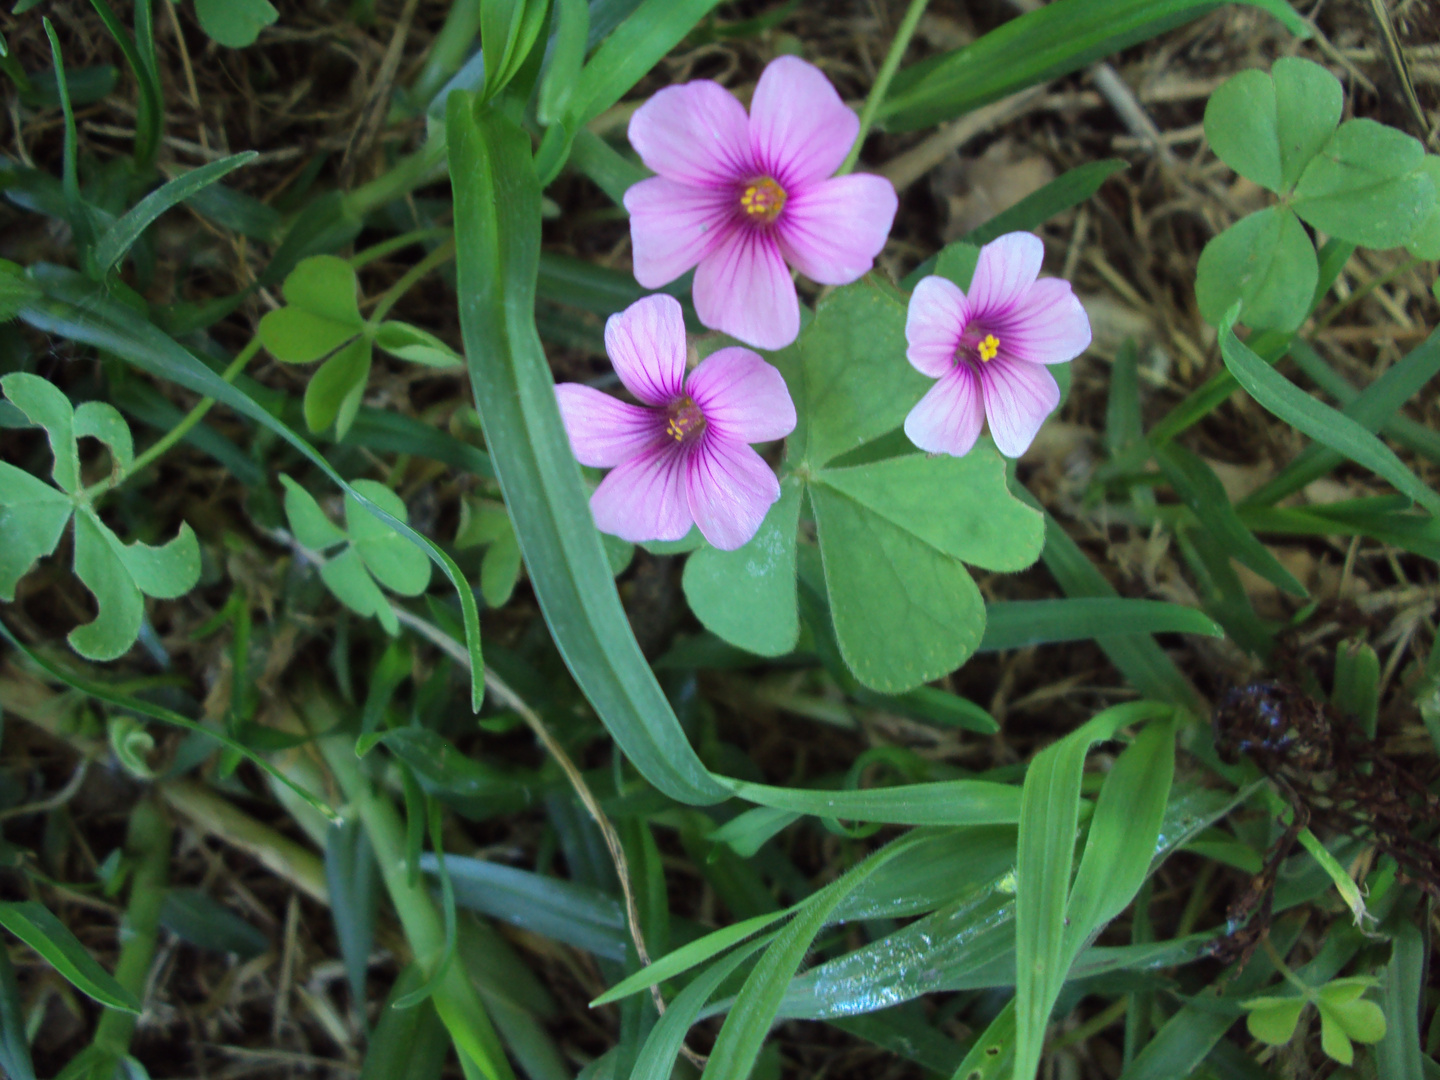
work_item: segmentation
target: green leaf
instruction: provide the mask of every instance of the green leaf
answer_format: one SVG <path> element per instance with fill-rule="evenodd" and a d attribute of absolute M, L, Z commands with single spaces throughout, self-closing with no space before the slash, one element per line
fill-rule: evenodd
<path fill-rule="evenodd" d="M 314 374 L 307 385 L 303 401 L 306 424 L 310 432 L 320 432 L 335 423 L 336 439 L 343 439 L 354 419 L 366 391 L 372 360 L 372 349 L 369 339 L 360 336 L 341 348 L 328 358 Z"/>
<path fill-rule="evenodd" d="M 1330 705 L 1342 716 L 1354 721 L 1367 738 L 1374 739 L 1378 716 L 1381 663 L 1374 648 L 1361 639 L 1343 642 L 1335 651 L 1335 672 Z"/>
<path fill-rule="evenodd" d="M 1220 480 L 1204 461 L 1176 443 L 1170 441 L 1156 450 L 1156 458 L 1177 494 L 1195 514 L 1201 528 L 1206 529 L 1229 554 L 1282 591 L 1298 598 L 1308 595 L 1303 586 L 1241 522 Z"/>
<path fill-rule="evenodd" d="M 441 1080 L 451 1040 L 432 1000 L 426 1000 L 410 1008 L 396 1008 L 395 1003 L 419 990 L 427 980 L 421 964 L 411 962 L 399 975 L 386 1000 L 369 1040 L 359 1080 Z"/>
<path fill-rule="evenodd" d="M 1288 57 L 1276 61 L 1269 76 L 1258 70 L 1244 71 L 1221 84 L 1208 101 L 1204 119 L 1205 135 L 1218 156 L 1240 175 L 1278 194 L 1288 191 L 1335 131 L 1343 111 L 1343 89 L 1339 81 L 1320 65 L 1304 59 Z"/>
<path fill-rule="evenodd" d="M 75 409 L 72 430 L 75 438 L 92 437 L 102 442 L 109 448 L 112 459 L 112 477 L 117 480 L 130 472 L 134 459 L 133 440 L 128 426 L 118 410 L 107 402 L 92 401 L 83 403 Z"/>
<path fill-rule="evenodd" d="M 739 798 L 775 809 L 841 820 L 917 826 L 973 826 L 1013 824 L 1019 820 L 1020 792 L 1012 785 L 980 780 L 956 780 L 856 790 L 778 788 L 729 778 L 725 782 Z"/>
<path fill-rule="evenodd" d="M 1406 245 L 1407 251 L 1417 258 L 1429 261 L 1440 259 L 1440 198 L 1437 198 L 1435 206 L 1417 229 Z M 1428 153 L 1420 165 L 1420 171 L 1429 178 L 1437 193 L 1440 193 L 1440 156 Z M 0 314 L 5 310 L 1 305 Z"/>
<path fill-rule="evenodd" d="M 251 959 L 264 953 L 271 946 L 267 935 L 214 899 L 197 889 L 173 888 L 166 893 L 159 916 L 160 924 L 183 940 L 199 947 L 235 954 L 243 960 Z M 331 890 L 332 904 L 336 894 Z"/>
<path fill-rule="evenodd" d="M 6 322 L 15 317 L 22 306 L 36 297 L 37 291 L 24 275 L 24 268 L 8 260 L 0 259 L 0 322 Z"/>
<path fill-rule="evenodd" d="M 1271 1045 L 1286 1045 L 1293 1036 L 1301 1014 L 1307 1003 L 1306 999 L 1301 997 L 1286 998 L 1262 997 L 1239 1003 L 1247 1012 L 1247 1029 L 1254 1038 Z"/>
<path fill-rule="evenodd" d="M 689 606 L 706 628 L 731 644 L 762 656 L 781 656 L 794 648 L 800 631 L 796 595 L 796 538 L 803 485 L 792 476 L 781 484 L 781 497 L 770 509 L 752 541 L 734 551 L 721 551 L 707 546 L 695 552 L 686 563 L 682 582 Z"/>
<path fill-rule="evenodd" d="M 404 360 L 439 368 L 453 367 L 463 364 L 463 358 L 436 336 L 415 326 L 395 320 L 388 320 L 380 324 L 375 331 L 374 344 L 383 350 Z"/>
<path fill-rule="evenodd" d="M 97 962 L 64 924 L 42 905 L 33 901 L 0 903 L 0 924 L 30 947 L 78 990 L 107 1007 L 138 1015 L 141 1010 L 140 1002 Z"/>
<path fill-rule="evenodd" d="M 962 48 L 934 56 L 899 71 L 877 118 L 890 131 L 914 130 L 941 123 L 1029 86 L 1054 79 L 1188 22 L 1221 6 L 1212 0 L 1059 0 L 1013 19 Z M 1253 4 L 1271 13 L 1299 38 L 1311 36 L 1308 28 L 1284 0 L 1258 0 Z"/>
<path fill-rule="evenodd" d="M 280 479 L 285 489 L 284 508 L 292 533 L 300 544 L 318 553 L 346 539 L 346 534 L 332 523 L 325 515 L 312 495 L 286 474 L 281 474 Z"/>
<path fill-rule="evenodd" d="M 1061 642 L 1105 638 L 1121 634 L 1187 633 L 1218 637 L 1224 636 L 1221 628 L 1199 610 L 1181 605 L 1149 600 L 1110 598 L 1080 598 L 1001 602 L 987 606 L 985 632 L 977 651 L 987 652 Z"/>
<path fill-rule="evenodd" d="M 100 237 L 92 254 L 93 267 L 97 277 L 104 278 L 149 226 L 167 210 L 188 199 L 233 170 L 253 161 L 259 155 L 254 151 L 248 151 L 220 159 L 176 177 L 149 194 L 110 226 Z"/>
<path fill-rule="evenodd" d="M 352 1010 L 358 1013 L 367 997 L 366 985 L 369 961 L 373 944 L 381 883 L 372 845 L 360 819 L 353 817 L 331 825 L 324 837 L 325 876 L 331 904 L 331 913 L 352 997 Z"/>
<path fill-rule="evenodd" d="M 1353 119 L 1342 124 L 1300 177 L 1291 206 L 1310 225 L 1328 234 L 1367 247 L 1380 249 L 1396 247 L 1411 239 L 1434 210 L 1437 188 L 1423 165 L 1425 154 L 1419 141 L 1395 129 L 1367 119 Z"/>
<path fill-rule="evenodd" d="M 871 275 L 856 283 L 833 291 L 818 304 L 814 320 L 802 332 L 794 345 L 772 357 L 786 379 L 800 421 L 787 442 L 787 460 L 817 467 L 897 428 L 932 383 L 905 361 L 905 307 L 901 298 Z"/>
<path fill-rule="evenodd" d="M 75 514 L 74 569 L 77 577 L 94 596 L 99 609 L 95 619 L 72 630 L 67 639 L 76 651 L 90 660 L 105 661 L 115 659 L 127 651 L 138 636 L 144 612 L 143 599 L 140 590 L 128 573 L 116 549 L 119 545 L 109 530 L 87 507 Z"/>
<path fill-rule="evenodd" d="M 791 911 L 781 910 L 749 918 L 712 932 L 660 957 L 644 968 L 628 976 L 589 1004 L 593 1007 L 609 1004 L 654 985 L 670 980 L 784 918 Z"/>
<path fill-rule="evenodd" d="M 26 373 L 13 373 L 0 378 L 0 389 L 31 423 L 45 429 L 54 459 L 52 474 L 57 485 L 64 491 L 73 495 L 81 491 L 78 456 L 73 428 L 74 410 L 69 401 L 59 389 L 45 379 Z"/>
<path fill-rule="evenodd" d="M 561 119 L 580 76 L 585 57 L 590 26 L 590 12 L 587 0 L 555 0 L 553 45 L 549 53 L 537 96 L 536 115 L 540 122 L 548 127 Z"/>
<path fill-rule="evenodd" d="M 522 556 L 518 540 L 507 518 L 505 531 L 491 543 L 482 560 L 480 584 L 482 595 L 487 605 L 493 609 L 501 608 L 508 602 L 518 581 L 522 565 Z"/>
<path fill-rule="evenodd" d="M 235 49 L 248 47 L 255 42 L 260 31 L 277 21 L 278 13 L 269 0 L 195 0 L 195 10 L 202 29 L 212 40 L 225 47 Z"/>
<path fill-rule="evenodd" d="M 643 0 L 630 16 L 607 37 L 581 71 L 565 115 L 565 127 L 575 133 L 616 103 L 694 28 L 718 4 L 719 0 Z"/>
<path fill-rule="evenodd" d="M 385 588 L 404 596 L 418 596 L 428 587 L 431 574 L 430 564 L 424 553 L 405 540 L 389 524 L 373 515 L 356 499 L 347 495 L 345 509 L 346 521 L 352 545 L 371 573 Z M 401 497 L 379 482 L 361 479 L 353 482 L 354 489 L 388 514 L 403 523 L 408 521 L 408 512 Z"/>
<path fill-rule="evenodd" d="M 1037 755 L 1026 772 L 1019 828 L 1016 898 L 1016 1053 L 1015 1080 L 1031 1080 L 1036 1074 L 1048 1018 L 1069 970 L 1073 944 L 1065 925 L 1080 801 L 1080 787 L 1085 757 L 1092 743 L 1110 739 L 1122 725 L 1141 722 L 1171 713 L 1169 706 L 1143 701 L 1110 707 L 1065 738 Z"/>
<path fill-rule="evenodd" d="M 65 494 L 7 463 L 0 462 L 0 533 L 6 540 L 0 547 L 0 598 L 7 602 L 14 601 L 16 585 L 38 559 L 53 552 L 73 512 L 73 504 Z"/>
<path fill-rule="evenodd" d="M 695 753 L 634 638 L 616 594 L 608 561 L 591 517 L 587 492 L 560 419 L 549 367 L 535 329 L 533 313 L 540 233 L 540 193 L 531 158 L 529 135 L 493 111 L 477 117 L 468 95 L 452 92 L 447 105 L 447 143 L 455 203 L 458 291 L 468 366 L 489 449 L 537 595 L 560 653 L 599 717 L 641 774 L 665 794 L 688 803 L 711 803 L 729 794 L 709 773 Z"/>
<path fill-rule="evenodd" d="M 1013 996 L 996 1017 L 979 1036 L 954 1073 L 952 1080 L 998 1080 L 1009 1076 L 1014 1059 L 1016 1019 L 1015 1014 L 1015 1000 Z"/>
<path fill-rule="evenodd" d="M 1391 958 L 1382 975 L 1380 997 L 1386 1020 L 1386 1032 L 1375 1048 L 1376 1074 L 1390 1080 L 1422 1080 L 1424 1073 L 1420 1040 L 1420 1009 L 1427 945 L 1418 928 L 1410 921 L 1401 921 L 1394 938 Z"/>
<path fill-rule="evenodd" d="M 1354 1056 L 1353 1046 L 1334 1010 L 1322 1005 L 1319 1009 L 1321 1024 L 1321 1046 L 1324 1054 L 1343 1065 L 1353 1064 Z"/>
<path fill-rule="evenodd" d="M 963 236 L 962 241 L 979 247 L 1009 232 L 1035 230 L 1052 218 L 1090 199 L 1107 179 L 1129 166 L 1123 159 L 1111 158 L 1086 163 L 1069 170 Z"/>
<path fill-rule="evenodd" d="M 1292 333 L 1307 317 L 1320 272 L 1314 248 L 1303 226 L 1289 209 L 1275 205 L 1243 218 L 1207 243 L 1197 266 L 1195 288 L 1201 315 L 1212 325 L 1218 325 L 1232 305 L 1241 302 L 1241 319 L 1250 327 Z"/>
<path fill-rule="evenodd" d="M 260 321 L 257 332 L 263 345 L 279 360 L 289 363 L 308 363 L 327 355 L 363 331 L 365 324 L 359 312 L 357 298 L 358 284 L 355 272 L 345 260 L 331 255 L 319 255 L 303 259 L 285 279 L 283 290 L 286 306 L 266 314 Z M 368 370 L 369 346 L 367 341 L 364 352 Z"/>
<path fill-rule="evenodd" d="M 362 616 L 378 618 L 383 628 L 393 636 L 399 633 L 398 620 L 389 602 L 374 581 L 354 546 L 347 546 L 340 554 L 327 560 L 320 568 L 320 576 L 332 593 L 348 607 Z"/>
<path fill-rule="evenodd" d="M 1310 437 L 1377 473 L 1402 492 L 1434 513 L 1440 513 L 1440 497 L 1422 482 L 1378 439 L 1358 423 L 1307 394 L 1263 361 L 1235 336 L 1232 325 L 1223 325 L 1220 334 L 1221 351 L 1226 366 L 1240 384 L 1261 406 Z"/>
<path fill-rule="evenodd" d="M 835 635 L 846 663 L 864 685 L 887 694 L 905 692 L 955 669 L 971 655 L 980 642 L 984 627 L 984 605 L 963 561 L 994 570 L 1017 570 L 1033 563 L 1043 543 L 1043 518 L 1011 496 L 1006 486 L 1004 463 L 987 440 L 965 457 L 908 455 L 854 467 L 825 469 L 813 475 L 811 491 Z"/>

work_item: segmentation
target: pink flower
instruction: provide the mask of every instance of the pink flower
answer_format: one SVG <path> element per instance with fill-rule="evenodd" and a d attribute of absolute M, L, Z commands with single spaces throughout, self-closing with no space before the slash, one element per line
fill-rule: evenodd
<path fill-rule="evenodd" d="M 1044 253 L 1043 242 L 1031 233 L 1018 232 L 1003 235 L 982 248 L 968 295 L 949 280 L 936 276 L 925 277 L 916 287 L 909 304 L 906 331 L 909 362 L 923 374 L 939 380 L 906 417 L 904 429 L 911 441 L 926 452 L 963 456 L 972 448 L 987 417 L 995 444 L 1004 455 L 1018 458 L 1030 445 L 1043 421 L 1059 402 L 1058 384 L 1044 366 L 1071 360 L 1087 348 L 1092 338 L 1088 317 L 1066 280 L 1037 279 Z"/>
<path fill-rule="evenodd" d="M 749 349 L 729 346 L 710 355 L 685 378 L 686 338 L 680 303 L 671 296 L 661 294 L 645 297 L 606 321 L 605 347 L 625 388 L 643 404 L 633 406 L 585 385 L 565 382 L 556 386 L 559 407 L 575 456 L 586 466 L 612 469 L 594 492 L 590 506 L 598 529 L 633 542 L 679 540 L 696 524 L 708 542 L 723 551 L 739 548 L 752 538 L 781 491 L 776 476 L 749 443 L 772 441 L 788 435 L 796 425 L 796 412 L 780 372 Z"/>
<path fill-rule="evenodd" d="M 758 348 L 779 349 L 794 341 L 799 329 L 799 304 L 787 263 L 818 284 L 849 284 L 869 270 L 886 241 L 898 204 L 891 182 L 874 174 L 833 177 L 858 133 L 859 121 L 816 66 L 787 55 L 768 64 L 755 89 L 749 117 L 734 96 L 710 79 L 662 89 L 634 113 L 628 138 L 646 165 L 658 175 L 631 186 L 623 200 L 630 215 L 635 277 L 645 288 L 659 288 L 697 265 L 692 296 L 701 322 Z"/>

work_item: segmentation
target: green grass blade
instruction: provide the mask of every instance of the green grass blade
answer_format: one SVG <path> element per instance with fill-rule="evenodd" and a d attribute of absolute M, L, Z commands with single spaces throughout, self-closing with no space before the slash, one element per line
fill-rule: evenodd
<path fill-rule="evenodd" d="M 92 957 L 69 929 L 44 906 L 34 901 L 0 903 L 0 924 L 29 946 L 69 982 L 92 999 L 110 1008 L 138 1015 L 142 1004 Z"/>
<path fill-rule="evenodd" d="M 30 267 L 29 276 L 46 295 L 19 311 L 19 319 L 40 330 L 107 351 L 156 377 L 172 381 L 227 406 L 277 434 L 296 449 L 346 493 L 412 543 L 416 544 L 444 571 L 458 594 L 472 670 L 472 706 L 477 712 L 483 697 L 483 662 L 477 606 L 471 588 L 453 559 L 434 543 L 386 512 L 348 484 L 320 453 L 274 415 L 236 387 L 228 383 L 179 344 L 129 308 L 106 297 L 102 289 L 71 270 L 43 264 Z"/>
<path fill-rule="evenodd" d="M 1267 364 L 1235 336 L 1232 323 L 1221 329 L 1220 340 L 1222 356 L 1227 367 L 1239 383 L 1262 407 L 1318 442 L 1375 472 L 1413 500 L 1434 513 L 1440 514 L 1440 496 L 1418 479 L 1386 446 L 1361 424 L 1312 397 Z"/>
<path fill-rule="evenodd" d="M 1214 637 L 1224 636 L 1221 628 L 1202 612 L 1186 606 L 1159 601 L 1100 597 L 1090 598 L 1001 602 L 987 606 L 985 634 L 976 652 L 996 651 L 1037 645 L 1135 634 L 1190 633 Z"/>
<path fill-rule="evenodd" d="M 153 169 L 159 148 L 163 122 L 162 94 L 153 55 L 153 40 L 148 40 L 144 53 L 105 0 L 89 0 L 123 54 L 135 77 L 139 88 L 139 99 L 137 105 L 134 159 L 136 169 L 143 177 Z M 150 31 L 150 13 L 148 0 L 136 4 L 136 25 L 145 27 L 147 39 Z"/>
<path fill-rule="evenodd" d="M 1029 86 L 1056 78 L 1199 17 L 1221 6 L 1212 0 L 1060 0 L 1019 16 L 963 48 L 935 56 L 900 71 L 877 118 L 890 131 L 914 130 L 946 121 Z M 1284 0 L 1251 0 L 1283 22 L 1299 38 L 1309 37 L 1308 28 Z"/>
<path fill-rule="evenodd" d="M 1012 997 L 976 1041 L 953 1074 L 952 1080 L 997 1080 L 1008 1075 L 1014 1060 L 1016 1025 L 1016 1000 Z"/>
<path fill-rule="evenodd" d="M 720 0 L 646 0 L 600 45 L 582 71 L 566 113 L 566 125 L 569 130 L 578 131 L 617 102 L 699 23 L 718 4 Z"/>
<path fill-rule="evenodd" d="M 10 959 L 8 949 L 0 949 L 0 1072 L 14 1080 L 36 1080 L 26 1029 L 24 1009 L 13 964 Z"/>
<path fill-rule="evenodd" d="M 96 276 L 102 278 L 121 260 L 132 245 L 159 216 L 177 204 L 191 197 L 233 170 L 249 163 L 259 156 L 255 151 L 247 151 L 220 159 L 176 177 L 149 194 L 110 226 L 97 242 L 92 258 Z"/>
<path fill-rule="evenodd" d="M 970 826 L 1012 824 L 1020 819 L 1020 790 L 1010 785 L 978 780 L 957 780 L 858 790 L 811 790 L 772 787 L 743 781 L 724 779 L 735 795 L 752 802 L 776 809 L 842 820 L 918 826 L 927 825 Z"/>
<path fill-rule="evenodd" d="M 1404 403 L 1416 395 L 1440 369 L 1440 331 L 1436 331 L 1398 363 L 1391 367 L 1362 392 L 1343 404 L 1342 413 L 1370 433 L 1387 429 Z M 1244 499 L 1247 504 L 1273 504 L 1336 468 L 1343 460 L 1343 455 L 1334 448 L 1312 444 L 1299 454 L 1283 471 Z M 1291 351 L 1306 371 L 1326 366 L 1306 343 L 1296 340 Z M 1440 444 L 1435 433 L 1421 427 L 1432 451 Z"/>
<path fill-rule="evenodd" d="M 1169 442 L 1157 449 L 1155 456 L 1175 492 L 1196 515 L 1200 528 L 1205 529 L 1233 557 L 1285 593 L 1302 598 L 1307 595 L 1305 588 L 1245 526 L 1238 517 L 1220 479 L 1203 460 L 1175 442 Z"/>
<path fill-rule="evenodd" d="M 592 1007 L 609 1004 L 683 973 L 783 918 L 792 912 L 788 909 L 754 917 L 716 931 L 669 953 L 629 976 L 590 1003 Z"/>
<path fill-rule="evenodd" d="M 1374 1047 L 1378 1075 L 1388 1080 L 1422 1080 L 1424 1074 L 1419 1027 L 1425 960 L 1428 951 L 1420 931 L 1409 921 L 1402 923 L 1393 941 L 1392 956 L 1382 975 L 1379 1000 L 1387 1021 L 1385 1037 Z"/>
<path fill-rule="evenodd" d="M 879 868 L 920 839 L 912 834 L 887 845 L 813 896 L 767 948 L 742 987 L 722 1027 L 702 1075 L 702 1080 L 747 1080 L 764 1039 L 770 1029 L 790 981 L 812 945 L 815 938 L 840 902 Z"/>
<path fill-rule="evenodd" d="M 1038 754 L 1026 772 L 1019 830 L 1016 905 L 1016 1061 L 1013 1080 L 1032 1080 L 1038 1068 L 1048 1017 L 1068 971 L 1066 914 L 1079 813 L 1081 777 L 1086 756 L 1092 743 L 1108 739 L 1123 725 L 1137 723 L 1170 713 L 1171 707 L 1147 700 L 1115 706 L 1100 713 L 1072 734 Z"/>
<path fill-rule="evenodd" d="M 504 118 L 488 113 L 476 118 L 469 97 L 451 94 L 447 130 L 455 202 L 458 288 L 462 327 L 471 379 L 492 459 L 540 605 L 562 656 L 609 731 L 646 779 L 672 798 L 692 804 L 717 802 L 729 793 L 704 769 L 630 631 L 588 504 L 588 496 L 560 419 L 550 371 L 535 328 L 533 312 L 540 239 L 540 194 L 531 159 L 529 136 Z"/>

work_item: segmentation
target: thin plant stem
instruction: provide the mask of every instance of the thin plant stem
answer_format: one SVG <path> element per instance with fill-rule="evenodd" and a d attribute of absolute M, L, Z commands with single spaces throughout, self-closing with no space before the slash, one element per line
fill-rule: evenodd
<path fill-rule="evenodd" d="M 837 175 L 845 175 L 851 172 L 857 163 L 862 147 L 888 91 L 889 87 L 929 0 L 911 0 L 860 114 L 860 126 L 855 140 Z"/>
<path fill-rule="evenodd" d="M 160 915 L 167 890 L 173 826 L 163 810 L 152 799 L 145 799 L 137 804 L 130 818 L 125 852 L 134 862 L 130 896 L 125 915 L 122 950 L 115 970 L 115 979 L 142 1002 L 156 946 Z M 138 1016 L 108 1008 L 100 1017 L 93 1044 L 118 1060 L 127 1057 Z"/>
<path fill-rule="evenodd" d="M 454 258 L 456 248 L 453 237 L 438 246 L 394 283 L 385 293 L 380 296 L 370 317 L 372 323 L 379 322 L 408 290 L 434 270 Z"/>
<path fill-rule="evenodd" d="M 1327 327 L 1343 312 L 1372 293 L 1376 289 L 1391 282 L 1422 264 L 1422 260 L 1414 257 L 1390 271 L 1372 278 L 1365 284 L 1337 303 L 1317 319 L 1314 329 L 1317 332 Z"/>
<path fill-rule="evenodd" d="M 177 425 L 150 446 L 135 459 L 129 471 L 119 479 L 102 481 L 86 489 L 85 495 L 92 499 L 119 486 L 131 477 L 137 475 L 145 468 L 167 452 L 199 423 L 216 403 L 216 399 L 207 397 L 200 400 Z M 258 336 L 251 340 L 221 373 L 222 380 L 228 383 L 233 381 L 261 348 Z"/>
<path fill-rule="evenodd" d="M 352 269 L 358 269 L 405 247 L 432 240 L 442 240 L 454 234 L 451 226 L 428 226 L 407 232 L 378 243 L 359 252 L 347 260 Z"/>

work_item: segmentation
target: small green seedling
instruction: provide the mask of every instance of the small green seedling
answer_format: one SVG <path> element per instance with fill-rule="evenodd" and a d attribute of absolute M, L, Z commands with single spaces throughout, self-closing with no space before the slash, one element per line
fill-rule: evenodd
<path fill-rule="evenodd" d="M 1305 986 L 1287 970 L 1287 977 L 1300 991 L 1299 996 L 1256 997 L 1241 1003 L 1248 1013 L 1247 1028 L 1254 1038 L 1271 1045 L 1285 1045 L 1294 1037 L 1301 1016 L 1307 1005 L 1314 1004 L 1320 1015 L 1322 1048 L 1326 1055 L 1344 1065 L 1350 1065 L 1354 1058 L 1353 1042 L 1375 1044 L 1385 1037 L 1386 1019 L 1379 1005 L 1362 997 L 1365 990 L 1378 984 L 1372 977 L 1354 977 L 1337 979 L 1319 987 Z"/>
<path fill-rule="evenodd" d="M 404 322 L 367 320 L 360 314 L 357 275 L 348 262 L 335 256 L 321 255 L 302 260 L 283 282 L 286 306 L 266 314 L 259 323 L 258 335 L 265 348 L 281 362 L 304 365 L 324 358 L 308 385 L 302 402 L 307 426 L 314 433 L 335 425 L 338 438 L 343 438 L 358 412 L 369 378 L 373 345 L 404 360 L 434 367 L 456 367 L 463 360 L 436 336 Z"/>

